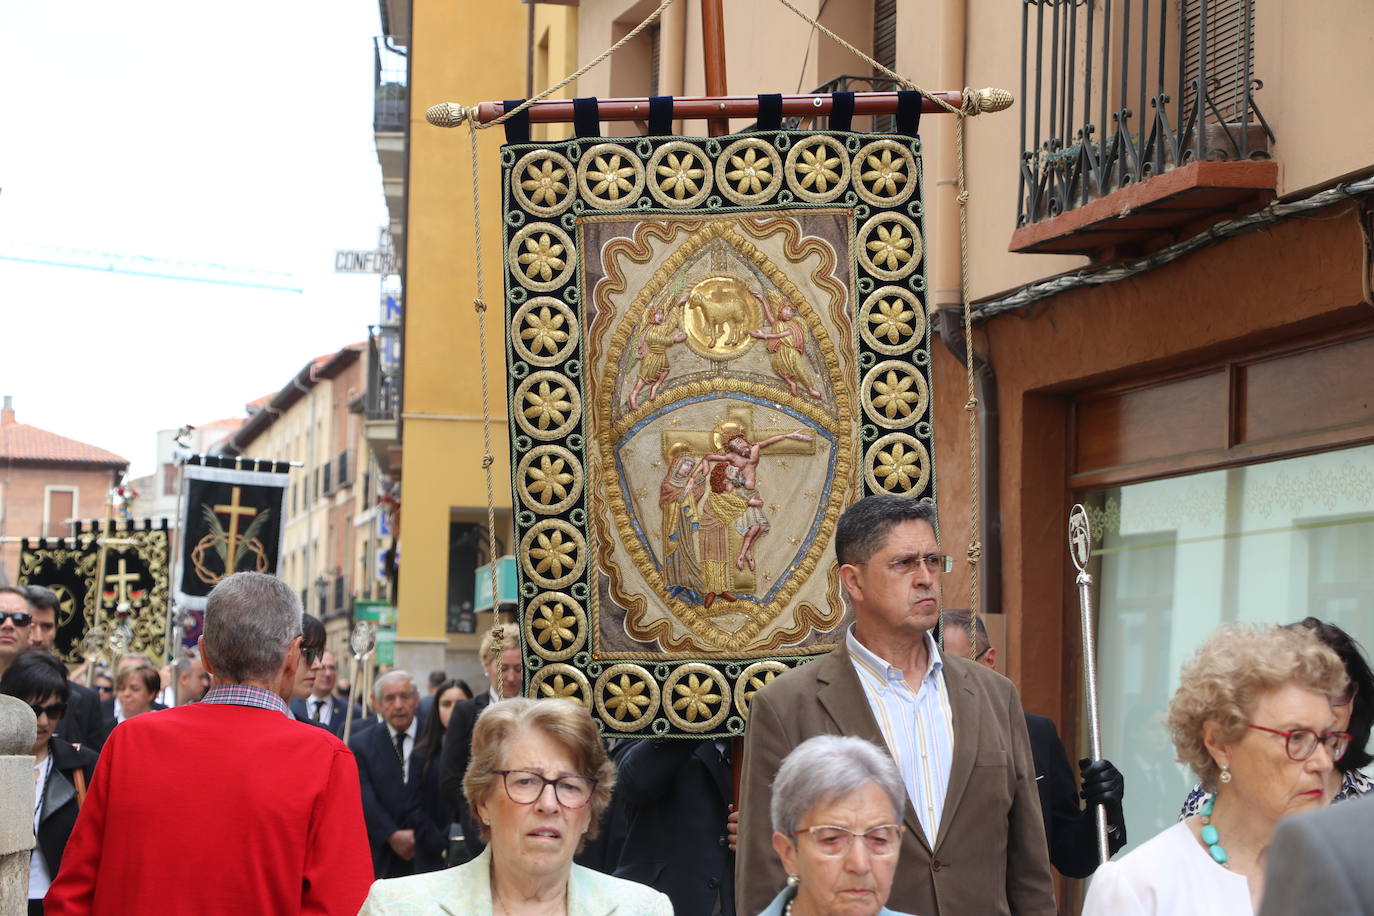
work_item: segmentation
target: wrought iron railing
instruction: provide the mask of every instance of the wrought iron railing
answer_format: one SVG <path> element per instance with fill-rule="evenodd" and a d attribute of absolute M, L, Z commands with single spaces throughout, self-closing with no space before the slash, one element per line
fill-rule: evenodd
<path fill-rule="evenodd" d="M 374 38 L 374 132 L 403 132 L 406 126 L 407 108 L 407 79 L 406 58 L 390 48 L 382 38 Z"/>
<path fill-rule="evenodd" d="M 1195 161 L 1266 159 L 1275 137 L 1253 97 L 1263 84 L 1253 73 L 1253 0 L 1021 0 L 1021 149 L 1018 227 L 1053 217 L 1136 182 Z"/>
<path fill-rule="evenodd" d="M 396 325 L 384 324 L 369 326 L 369 343 L 368 376 L 364 402 L 365 417 L 369 420 L 396 420 L 400 399 L 400 389 L 399 329 Z"/>

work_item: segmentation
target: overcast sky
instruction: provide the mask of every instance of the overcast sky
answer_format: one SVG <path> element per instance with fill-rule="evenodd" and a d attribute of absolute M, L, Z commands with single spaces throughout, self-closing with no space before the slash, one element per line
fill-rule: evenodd
<path fill-rule="evenodd" d="M 122 454 L 135 477 L 154 468 L 156 430 L 243 414 L 243 403 L 278 389 L 311 358 L 363 339 L 378 315 L 378 277 L 333 274 L 335 248 L 372 249 L 387 218 L 372 131 L 373 37 L 380 30 L 376 0 L 250 0 L 221 4 L 165 0 L 74 0 L 65 3 L 0 0 L 0 290 L 0 394 L 14 395 L 18 420 Z M 15 258 L 93 263 L 72 249 L 159 260 L 120 264 L 153 273 L 185 273 L 221 282 L 196 282 L 24 263 Z"/>

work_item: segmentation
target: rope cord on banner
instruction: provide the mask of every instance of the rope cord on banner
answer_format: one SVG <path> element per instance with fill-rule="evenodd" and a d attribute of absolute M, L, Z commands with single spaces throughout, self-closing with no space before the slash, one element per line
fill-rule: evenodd
<path fill-rule="evenodd" d="M 965 119 L 983 113 L 979 95 L 967 87 L 962 90 L 962 104 L 957 108 L 870 57 L 788 0 L 778 1 L 820 32 L 908 90 L 914 91 L 956 116 L 955 148 L 960 245 L 960 294 L 964 328 L 967 431 L 969 445 L 970 535 L 966 553 L 969 564 L 970 656 L 976 655 L 976 631 L 979 613 L 979 566 L 982 552 L 978 469 L 977 400 L 974 368 L 971 307 L 969 288 L 968 204 L 970 199 L 966 177 L 964 146 Z M 486 478 L 489 552 L 491 559 L 491 585 L 494 610 L 499 592 L 495 560 L 496 542 L 488 360 L 486 340 L 485 274 L 482 236 L 477 131 L 500 125 L 569 85 L 606 60 L 660 18 L 676 0 L 664 0 L 632 30 L 573 73 L 487 123 L 480 122 L 478 105 L 462 108 L 462 119 L 469 127 L 472 181 L 475 257 L 477 295 L 473 305 L 479 321 L 479 346 L 481 362 L 484 451 L 482 462 Z"/>

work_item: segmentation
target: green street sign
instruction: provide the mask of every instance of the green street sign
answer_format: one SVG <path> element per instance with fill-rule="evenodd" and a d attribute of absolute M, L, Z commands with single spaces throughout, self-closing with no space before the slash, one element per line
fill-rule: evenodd
<path fill-rule="evenodd" d="M 498 604 L 516 604 L 518 599 L 516 558 L 508 555 L 500 558 L 495 562 L 498 593 Z M 493 604 L 491 592 L 492 584 L 491 563 L 477 568 L 475 575 L 475 590 L 474 611 L 481 612 L 492 610 Z"/>

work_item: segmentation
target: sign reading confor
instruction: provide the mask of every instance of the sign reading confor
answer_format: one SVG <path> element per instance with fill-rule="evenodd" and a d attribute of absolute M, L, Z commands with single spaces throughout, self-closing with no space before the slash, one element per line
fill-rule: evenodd
<path fill-rule="evenodd" d="M 376 250 L 336 250 L 334 267 L 335 273 L 386 274 L 399 274 L 400 264 L 395 252 L 389 249 L 378 249 Z"/>

